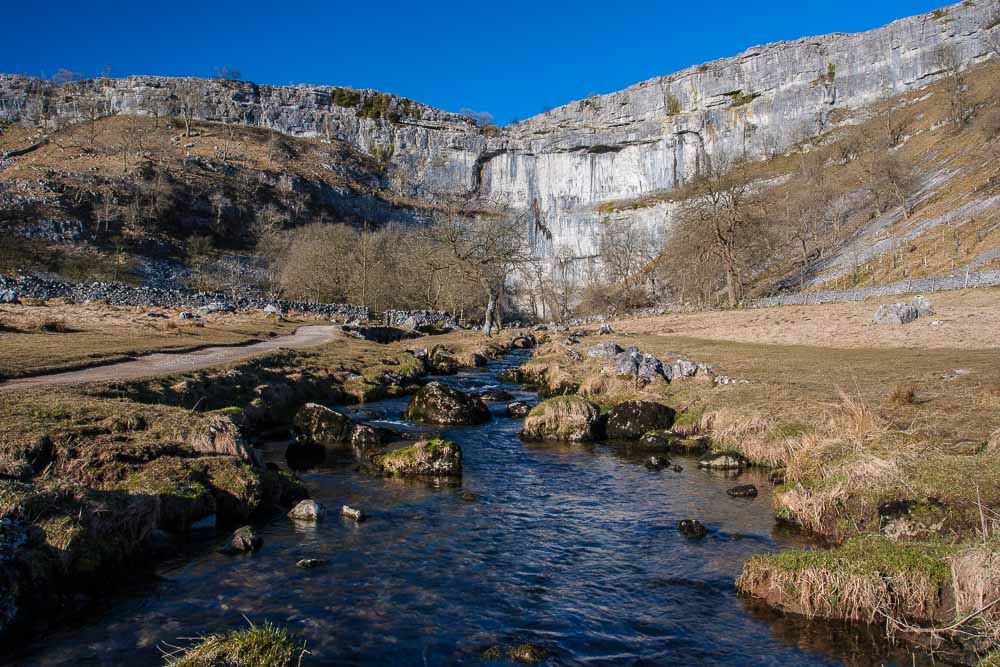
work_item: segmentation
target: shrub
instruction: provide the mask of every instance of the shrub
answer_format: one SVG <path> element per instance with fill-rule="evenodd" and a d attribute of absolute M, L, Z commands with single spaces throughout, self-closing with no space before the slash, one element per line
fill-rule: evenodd
<path fill-rule="evenodd" d="M 48 319 L 37 325 L 37 330 L 41 332 L 52 333 L 74 333 L 73 329 L 67 325 L 64 321 L 55 319 Z"/>
<path fill-rule="evenodd" d="M 889 397 L 890 402 L 896 405 L 911 405 L 916 403 L 916 386 L 912 383 L 902 383 L 895 385 Z"/>
<path fill-rule="evenodd" d="M 681 111 L 681 104 L 679 99 L 671 93 L 666 95 L 665 105 L 668 116 L 678 115 Z"/>
<path fill-rule="evenodd" d="M 358 106 L 361 101 L 361 94 L 357 91 L 345 88 L 335 88 L 332 94 L 332 103 L 337 106 L 348 108 L 353 108 Z"/>

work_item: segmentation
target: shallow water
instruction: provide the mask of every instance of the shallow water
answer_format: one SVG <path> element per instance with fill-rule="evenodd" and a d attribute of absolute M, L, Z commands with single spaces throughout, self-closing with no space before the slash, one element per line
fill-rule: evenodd
<path fill-rule="evenodd" d="M 225 537 L 195 547 L 177 562 L 162 565 L 157 581 L 117 596 L 108 610 L 79 625 L 36 640 L 15 663 L 52 665 L 161 665 L 163 649 L 189 638 L 268 620 L 285 626 L 308 642 L 307 664 L 479 664 L 481 650 L 495 643 L 536 642 L 550 650 L 553 664 L 603 664 L 850 665 L 913 664 L 905 651 L 888 646 L 872 629 L 823 622 L 807 623 L 759 609 L 735 595 L 734 582 L 745 559 L 754 554 L 803 545 L 803 538 L 776 530 L 770 509 L 769 485 L 761 472 L 744 473 L 738 483 L 756 483 L 762 494 L 755 499 L 733 499 L 724 494 L 735 478 L 698 469 L 692 460 L 677 459 L 684 472 L 649 472 L 642 466 L 644 456 L 607 445 L 524 444 L 515 437 L 521 421 L 504 417 L 504 404 L 491 404 L 495 419 L 487 425 L 443 431 L 463 447 L 465 473 L 458 487 L 363 476 L 349 464 L 333 464 L 300 473 L 314 497 L 334 512 L 317 525 L 296 524 L 282 517 L 261 525 L 264 549 L 249 556 L 229 557 L 214 551 Z M 463 386 L 501 386 L 524 398 L 536 398 L 495 380 L 497 372 L 525 360 L 514 354 L 506 360 L 445 380 Z M 399 420 L 406 398 L 365 406 L 385 413 L 381 423 L 409 430 L 420 430 Z M 706 540 L 691 542 L 677 532 L 677 521 L 696 517 L 711 530 Z M 342 504 L 363 508 L 370 518 L 359 524 L 337 515 Z M 304 571 L 294 565 L 301 558 L 329 558 L 327 566 Z M 275 445 L 266 454 L 281 461 L 282 449 Z M 478 494 L 478 501 L 462 500 L 465 492 Z"/>

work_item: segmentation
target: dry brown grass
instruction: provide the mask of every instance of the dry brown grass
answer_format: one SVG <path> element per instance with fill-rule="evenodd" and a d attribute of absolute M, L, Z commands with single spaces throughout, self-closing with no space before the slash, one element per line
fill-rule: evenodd
<path fill-rule="evenodd" d="M 948 604 L 942 602 L 942 590 L 949 582 L 948 559 L 953 550 L 945 546 L 930 544 L 901 546 L 881 538 L 858 538 L 835 550 L 793 551 L 771 556 L 758 556 L 748 561 L 736 585 L 740 590 L 765 599 L 778 607 L 810 617 L 844 618 L 862 622 L 884 624 L 891 630 L 911 619 L 921 622 L 951 621 L 953 611 Z"/>
<path fill-rule="evenodd" d="M 938 293 L 929 295 L 935 310 L 935 316 L 919 319 L 908 325 L 873 325 L 872 320 L 879 303 L 903 300 L 903 296 L 861 302 L 800 306 L 790 306 L 734 311 L 712 311 L 678 314 L 621 321 L 615 325 L 618 332 L 650 336 L 669 330 L 672 336 L 769 345 L 801 345 L 842 349 L 882 349 L 893 348 L 971 350 L 1000 348 L 1000 340 L 995 333 L 1000 327 L 1000 287 Z M 942 321 L 940 326 L 930 327 L 932 320 Z"/>
<path fill-rule="evenodd" d="M 317 321 L 314 317 L 297 316 L 286 322 L 276 322 L 259 313 L 215 313 L 204 318 L 204 323 L 176 320 L 179 309 L 150 309 L 88 304 L 75 305 L 54 303 L 46 306 L 0 305 L 0 312 L 7 327 L 0 350 L 0 378 L 14 378 L 62 371 L 125 360 L 133 356 L 158 351 L 186 351 L 212 345 L 237 345 L 292 331 L 300 325 Z M 148 310 L 157 310 L 168 315 L 167 319 L 146 317 Z"/>
<path fill-rule="evenodd" d="M 952 584 L 955 596 L 956 616 L 961 618 L 976 614 L 965 630 L 992 647 L 1000 647 L 1000 609 L 995 605 L 1000 596 L 1000 554 L 995 543 L 986 543 L 965 550 L 953 557 L 952 562 L 953 580 Z M 986 612 L 977 615 L 977 611 L 988 608 Z"/>
<path fill-rule="evenodd" d="M 909 405 L 917 404 L 917 393 L 916 385 L 912 383 L 899 383 L 894 386 L 888 398 L 889 402 L 898 406 Z"/>
<path fill-rule="evenodd" d="M 540 440 L 559 440 L 572 441 L 589 440 L 593 438 L 595 423 L 599 413 L 594 405 L 577 396 L 564 396 L 550 399 L 535 407 L 524 421 L 523 433 L 526 438 Z"/>

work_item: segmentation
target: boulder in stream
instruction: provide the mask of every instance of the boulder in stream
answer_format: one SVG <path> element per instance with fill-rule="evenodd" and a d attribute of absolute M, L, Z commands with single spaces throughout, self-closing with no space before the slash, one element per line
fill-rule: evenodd
<path fill-rule="evenodd" d="M 648 432 L 669 429 L 673 424 L 676 414 L 673 409 L 655 401 L 625 401 L 612 409 L 607 416 L 607 438 L 614 440 L 637 440 Z"/>
<path fill-rule="evenodd" d="M 222 553 L 235 554 L 256 551 L 262 546 L 262 540 L 255 530 L 250 526 L 243 526 L 234 532 L 227 543 L 221 549 Z"/>
<path fill-rule="evenodd" d="M 510 417 L 519 418 L 524 418 L 531 412 L 531 407 L 526 401 L 514 401 L 507 404 L 507 413 Z"/>
<path fill-rule="evenodd" d="M 747 484 L 745 485 L 740 485 L 727 490 L 727 494 L 732 497 L 745 498 L 755 498 L 758 494 L 758 490 L 756 486 L 751 484 Z"/>
<path fill-rule="evenodd" d="M 294 424 L 297 431 L 309 442 L 325 447 L 336 449 L 351 449 L 351 439 L 355 426 L 350 417 L 327 407 L 316 403 L 306 403 L 296 414 Z"/>
<path fill-rule="evenodd" d="M 491 419 L 490 413 L 484 402 L 478 397 L 467 394 L 440 382 L 431 382 L 422 388 L 411 400 L 404 413 L 404 418 L 417 422 L 444 425 L 473 425 L 485 423 Z"/>
<path fill-rule="evenodd" d="M 707 530 L 703 524 L 696 520 L 692 519 L 686 519 L 678 522 L 678 530 L 686 537 L 690 539 L 703 539 L 707 534 Z"/>
<path fill-rule="evenodd" d="M 524 440 L 592 441 L 599 439 L 602 431 L 602 421 L 600 411 L 596 405 L 577 395 L 569 395 L 548 399 L 531 410 L 526 419 L 520 435 Z"/>
<path fill-rule="evenodd" d="M 740 470 L 750 466 L 749 460 L 740 453 L 732 451 L 725 451 L 721 452 L 714 452 L 707 454 L 700 459 L 698 463 L 699 467 L 720 470 Z"/>
<path fill-rule="evenodd" d="M 322 505 L 313 500 L 302 500 L 288 513 L 288 517 L 294 520 L 298 521 L 315 522 L 320 520 L 325 515 L 325 510 Z"/>
<path fill-rule="evenodd" d="M 421 441 L 409 446 L 373 455 L 369 461 L 375 470 L 383 474 L 403 477 L 426 476 L 460 476 L 462 472 L 462 450 L 458 444 L 440 439 Z"/>
<path fill-rule="evenodd" d="M 663 456 L 657 455 L 653 455 L 648 458 L 645 463 L 645 467 L 649 470 L 654 471 L 660 471 L 670 467 L 671 463 L 669 459 Z"/>

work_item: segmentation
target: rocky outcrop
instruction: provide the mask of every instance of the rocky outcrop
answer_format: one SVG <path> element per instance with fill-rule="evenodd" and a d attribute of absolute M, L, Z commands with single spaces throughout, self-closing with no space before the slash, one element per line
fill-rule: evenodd
<path fill-rule="evenodd" d="M 307 85 L 276 87 L 244 82 L 143 76 L 75 82 L 61 86 L 17 75 L 0 75 L 0 120 L 37 122 L 46 107 L 52 125 L 83 120 L 96 102 L 112 113 L 177 114 L 186 106 L 197 119 L 267 127 L 293 136 L 330 137 L 386 163 L 386 185 L 404 195 L 431 198 L 442 194 L 478 192 L 491 197 L 504 197 L 533 214 L 529 232 L 538 254 L 554 257 L 557 249 L 574 258 L 580 271 L 596 256 L 599 219 L 635 219 L 657 237 L 669 232 L 675 204 L 667 202 L 635 208 L 599 205 L 671 190 L 695 176 L 703 166 L 724 156 L 763 158 L 849 119 L 849 112 L 933 82 L 944 74 L 938 49 L 948 44 L 964 66 L 992 57 L 987 39 L 996 3 L 965 2 L 928 14 L 902 19 L 877 30 L 854 34 L 839 33 L 753 47 L 737 55 L 636 84 L 622 91 L 574 102 L 506 128 L 478 128 L 466 117 L 379 92 Z"/>

